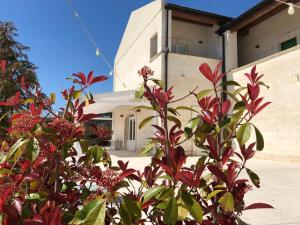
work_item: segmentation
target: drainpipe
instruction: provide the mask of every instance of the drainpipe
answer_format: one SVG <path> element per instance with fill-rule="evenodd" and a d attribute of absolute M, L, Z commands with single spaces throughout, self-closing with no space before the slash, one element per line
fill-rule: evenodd
<path fill-rule="evenodd" d="M 165 61 L 164 59 L 165 63 L 164 68 L 165 69 L 164 74 L 165 78 L 164 76 L 165 84 L 165 91 L 169 90 L 168 89 L 168 62 L 169 46 L 168 47 L 169 39 L 169 9 L 166 9 L 166 26 L 165 33 L 166 31 L 165 38 L 165 45 L 164 49 L 165 55 Z"/>
<path fill-rule="evenodd" d="M 222 38 L 222 56 L 223 60 L 222 65 L 222 72 L 225 73 L 226 73 L 226 52 L 225 41 L 225 37 L 224 33 L 221 34 Z M 227 94 L 225 93 L 223 93 L 222 96 L 223 101 L 227 100 Z M 224 77 L 223 75 L 222 82 L 226 82 L 227 80 L 227 73 Z M 227 87 L 226 85 L 221 87 L 225 91 L 227 91 Z"/>

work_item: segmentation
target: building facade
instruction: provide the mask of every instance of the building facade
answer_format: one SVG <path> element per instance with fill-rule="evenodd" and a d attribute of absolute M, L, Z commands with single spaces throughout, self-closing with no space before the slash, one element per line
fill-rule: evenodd
<path fill-rule="evenodd" d="M 139 151 L 147 142 L 147 138 L 152 137 L 153 129 L 149 124 L 140 131 L 137 126 L 144 118 L 151 116 L 152 112 L 145 110 L 133 110 L 134 106 L 148 103 L 134 100 L 134 92 L 142 82 L 142 78 L 137 75 L 137 71 L 146 64 L 155 72 L 154 77 L 163 81 L 166 88 L 174 86 L 175 98 L 183 97 L 190 91 L 196 89 L 201 90 L 209 88 L 209 84 L 199 73 L 198 67 L 202 63 L 207 63 L 213 68 L 222 60 L 224 65 L 223 69 L 227 74 L 227 79 L 233 79 L 242 83 L 245 82 L 244 73 L 250 69 L 253 65 L 257 65 L 259 72 L 265 74 L 264 80 L 271 88 L 263 93 L 268 101 L 272 101 L 271 106 L 257 118 L 256 123 L 265 136 L 265 153 L 258 156 L 262 157 L 292 160 L 300 160 L 300 141 L 298 137 L 300 125 L 300 98 L 297 92 L 300 86 L 300 11 L 292 16 L 288 15 L 285 5 L 272 0 L 265 0 L 235 19 L 211 13 L 167 3 L 162 0 L 156 0 L 132 12 L 126 28 L 115 59 L 114 75 L 115 74 L 113 93 L 95 95 L 96 104 L 87 109 L 92 112 L 101 113 L 112 112 L 113 130 L 113 138 L 122 141 L 123 149 L 130 151 Z M 199 150 L 191 142 L 185 142 L 185 148 L 191 154 L 198 154 Z M 191 112 L 182 112 L 180 117 L 184 125 L 194 116 Z M 197 108 L 196 101 L 193 97 L 189 97 L 182 103 L 186 106 Z M 153 123 L 159 123 L 154 119 Z"/>

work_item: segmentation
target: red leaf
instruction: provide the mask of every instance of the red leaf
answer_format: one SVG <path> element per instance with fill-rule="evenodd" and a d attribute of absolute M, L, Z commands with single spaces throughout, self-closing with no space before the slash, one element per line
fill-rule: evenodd
<path fill-rule="evenodd" d="M 236 175 L 236 170 L 237 166 L 238 166 L 236 162 L 233 162 L 229 164 L 227 174 L 227 182 L 230 189 L 231 189 L 232 185 Z"/>
<path fill-rule="evenodd" d="M 223 165 L 227 163 L 228 159 L 231 157 L 234 152 L 235 151 L 231 148 L 227 148 L 223 154 L 222 159 L 222 163 Z"/>
<path fill-rule="evenodd" d="M 93 78 L 93 71 L 90 71 L 88 75 L 87 82 L 89 84 L 90 84 Z"/>
<path fill-rule="evenodd" d="M 252 101 L 256 100 L 259 95 L 260 91 L 260 86 L 256 84 L 257 85 L 253 85 L 249 84 L 247 85 L 248 91 L 249 96 Z"/>
<path fill-rule="evenodd" d="M 95 76 L 89 84 L 91 85 L 97 82 L 101 82 L 106 80 L 109 79 L 105 76 L 97 76 L 96 78 Z"/>
<path fill-rule="evenodd" d="M 2 76 L 3 79 L 5 75 L 6 65 L 7 62 L 3 60 L 1 60 L 0 63 L 1 70 Z"/>
<path fill-rule="evenodd" d="M 227 74 L 223 73 L 221 74 L 215 78 L 214 84 L 216 84 Z"/>
<path fill-rule="evenodd" d="M 90 114 L 86 114 L 81 117 L 78 121 L 78 122 L 82 122 L 80 123 L 85 122 L 91 120 L 98 117 L 100 115 L 92 113 Z"/>
<path fill-rule="evenodd" d="M 227 115 L 229 110 L 231 106 L 231 104 L 230 100 L 227 100 L 223 102 L 222 107 L 222 114 L 223 116 Z"/>
<path fill-rule="evenodd" d="M 9 187 L 4 191 L 0 197 L 0 211 L 4 210 L 3 209 L 3 207 L 5 203 L 7 197 L 13 189 L 15 187 L 11 186 Z"/>
<path fill-rule="evenodd" d="M 272 103 L 270 102 L 266 102 L 268 103 L 265 103 L 256 110 L 255 111 L 253 115 L 254 116 L 257 114 L 270 104 Z"/>
<path fill-rule="evenodd" d="M 24 219 L 24 225 L 31 225 L 37 223 L 38 223 L 42 224 L 43 222 L 42 217 L 40 215 L 36 214 L 35 214 L 32 219 Z"/>
<path fill-rule="evenodd" d="M 79 83 L 85 85 L 87 81 L 85 76 L 84 73 L 80 72 L 76 74 L 71 75 L 77 77 L 81 80 L 79 81 L 76 79 L 75 78 L 74 83 Z"/>
<path fill-rule="evenodd" d="M 225 182 L 226 182 L 226 178 L 224 174 L 218 167 L 211 165 L 207 167 L 209 168 L 208 169 L 219 179 Z"/>
<path fill-rule="evenodd" d="M 16 96 L 13 96 L 10 98 L 5 102 L 0 102 L 0 106 L 15 106 L 19 104 L 20 102 L 20 92 L 18 92 L 14 95 Z"/>
<path fill-rule="evenodd" d="M 136 172 L 137 171 L 133 169 L 129 169 L 125 171 L 120 175 L 119 179 L 122 180 Z"/>
<path fill-rule="evenodd" d="M 275 208 L 274 207 L 268 204 L 264 203 L 256 203 L 252 204 L 246 207 L 244 210 L 257 209 L 271 208 Z"/>
<path fill-rule="evenodd" d="M 189 171 L 184 171 L 177 173 L 176 178 L 177 179 L 185 184 L 190 187 L 194 187 L 193 177 L 193 173 Z"/>
<path fill-rule="evenodd" d="M 173 177 L 173 172 L 171 168 L 167 165 L 162 162 L 162 161 L 157 159 L 153 159 L 152 161 L 157 164 L 169 175 Z"/>
<path fill-rule="evenodd" d="M 211 69 L 207 63 L 204 63 L 200 65 L 199 70 L 209 81 L 214 82 L 214 78 L 215 78 L 213 73 Z"/>
<path fill-rule="evenodd" d="M 216 67 L 214 71 L 214 78 L 215 78 L 219 75 L 221 66 L 222 64 L 222 62 L 219 62 L 219 63 Z"/>
<path fill-rule="evenodd" d="M 128 160 L 125 164 L 122 160 L 118 160 L 117 162 L 122 171 L 125 171 L 127 169 L 129 162 Z"/>

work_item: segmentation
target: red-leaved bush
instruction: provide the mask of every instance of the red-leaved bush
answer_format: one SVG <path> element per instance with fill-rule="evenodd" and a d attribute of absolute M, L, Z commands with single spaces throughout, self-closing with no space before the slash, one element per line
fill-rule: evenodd
<path fill-rule="evenodd" d="M 31 98 L 23 100 L 18 93 L 0 105 L 15 107 L 19 105 L 25 106 L 21 111 L 9 116 L 11 124 L 6 130 L 9 138 L 1 140 L 0 163 L 0 220 L 5 225 L 25 224 L 30 225 L 39 225 L 81 224 L 88 225 L 117 224 L 130 225 L 134 224 L 199 225 L 231 225 L 246 224 L 239 218 L 245 210 L 260 208 L 271 208 L 269 204 L 259 203 L 245 205 L 244 195 L 254 187 L 260 185 L 259 177 L 247 167 L 247 161 L 252 158 L 257 150 L 262 150 L 264 146 L 262 135 L 251 121 L 262 110 L 269 104 L 260 97 L 260 87 L 264 84 L 254 67 L 246 77 L 249 81 L 246 87 L 240 87 L 234 92 L 225 91 L 222 87 L 232 85 L 241 86 L 232 80 L 221 83 L 223 75 L 220 71 L 221 63 L 213 72 L 207 64 L 202 64 L 199 69 L 203 76 L 211 82 L 212 88 L 198 93 L 190 92 L 199 106 L 199 111 L 186 107 L 172 108 L 172 104 L 184 99 L 174 99 L 172 88 L 165 91 L 160 81 L 153 79 L 151 69 L 144 67 L 139 72 L 145 82 L 135 96 L 149 100 L 151 107 L 137 107 L 142 110 L 154 110 L 161 123 L 152 125 L 157 131 L 142 151 L 144 155 L 155 151 L 151 164 L 141 171 L 130 168 L 128 162 L 119 161 L 113 166 L 108 152 L 100 146 L 89 146 L 90 142 L 84 139 L 84 123 L 98 115 L 84 113 L 83 109 L 86 105 L 94 103 L 92 95 L 86 92 L 90 85 L 107 80 L 105 76 L 94 77 L 92 71 L 86 76 L 82 73 L 74 74 L 72 79 L 74 86 L 61 92 L 66 101 L 66 106 L 59 114 L 51 110 L 56 98 L 53 94 L 47 99 L 38 87 L 34 92 L 26 89 L 26 85 L 22 85 Z M 186 165 L 187 156 L 181 144 L 192 139 L 197 147 L 204 150 L 195 165 Z M 198 115 L 182 127 L 178 109 L 194 111 Z M 255 130 L 256 142 L 249 143 L 251 130 Z M 240 174 L 244 169 L 251 179 L 240 178 Z M 78 155 L 77 149 L 73 148 L 76 143 L 80 144 L 82 154 Z M 103 137 L 103 130 L 96 128 L 94 132 Z M 141 129 L 152 117 L 141 122 Z M 231 100 L 220 97 L 225 93 Z M 5 63 L 1 62 L 2 70 L 5 71 Z M 86 99 L 79 98 L 83 92 Z"/>

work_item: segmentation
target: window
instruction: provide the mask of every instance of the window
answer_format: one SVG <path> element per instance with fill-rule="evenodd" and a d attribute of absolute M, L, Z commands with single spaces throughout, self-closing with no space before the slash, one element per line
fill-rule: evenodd
<path fill-rule="evenodd" d="M 288 40 L 281 43 L 281 51 L 283 51 L 293 47 L 297 45 L 297 41 L 296 37 L 293 38 Z"/>
<path fill-rule="evenodd" d="M 158 48 L 157 43 L 158 45 L 158 36 L 156 33 L 150 40 L 150 59 L 151 59 L 156 55 L 157 55 Z"/>
<path fill-rule="evenodd" d="M 128 140 L 135 140 L 135 126 L 136 128 L 135 119 L 134 117 L 130 117 L 129 120 L 129 128 L 128 133 L 129 137 L 128 135 Z"/>
<path fill-rule="evenodd" d="M 189 54 L 189 46 L 188 41 L 177 39 L 173 39 L 172 47 L 171 51 L 174 53 L 182 54 L 187 55 Z"/>

